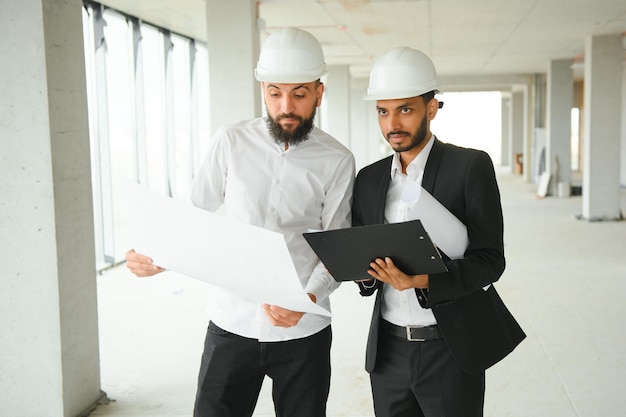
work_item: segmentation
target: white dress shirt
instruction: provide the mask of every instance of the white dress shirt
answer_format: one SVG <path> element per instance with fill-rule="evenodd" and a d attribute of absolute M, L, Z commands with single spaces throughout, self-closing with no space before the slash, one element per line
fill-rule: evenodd
<path fill-rule="evenodd" d="M 330 309 L 329 296 L 339 285 L 324 268 L 306 242 L 302 234 L 310 230 L 325 230 L 350 227 L 350 208 L 355 169 L 354 158 L 350 151 L 328 134 L 314 127 L 307 140 L 286 150 L 270 136 L 264 118 L 259 118 L 223 126 L 216 132 L 207 157 L 193 181 L 191 189 L 191 201 L 196 206 L 213 212 L 223 205 L 225 215 L 245 223 L 282 233 L 305 292 L 314 294 L 319 305 Z M 220 327 L 233 333 L 262 341 L 278 341 L 302 338 L 316 333 L 331 323 L 329 317 L 306 313 L 296 326 L 287 329 L 270 325 L 260 304 L 215 287 L 211 289 L 208 310 L 210 319 Z M 241 261 L 246 262 L 246 254 L 242 252 Z"/>
<path fill-rule="evenodd" d="M 411 208 L 418 200 L 420 193 L 423 174 L 428 157 L 434 142 L 434 138 L 432 134 L 427 144 L 407 167 L 406 174 L 403 173 L 399 153 L 394 154 L 391 167 L 391 179 L 387 194 L 385 210 L 385 223 L 391 223 L 402 222 L 410 219 Z M 431 325 L 437 323 L 431 309 L 422 308 L 417 299 L 414 288 L 399 291 L 386 283 L 383 287 L 383 301 L 381 311 L 382 317 L 387 321 L 400 326 L 413 325 Z"/>

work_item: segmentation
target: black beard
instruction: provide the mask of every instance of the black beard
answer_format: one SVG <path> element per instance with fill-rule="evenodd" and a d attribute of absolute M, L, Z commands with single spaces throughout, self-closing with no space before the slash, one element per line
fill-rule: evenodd
<path fill-rule="evenodd" d="M 394 131 L 387 133 L 387 140 L 389 140 L 389 136 L 393 134 L 405 134 L 410 135 L 411 139 L 410 143 L 407 146 L 394 148 L 394 152 L 405 152 L 410 150 L 418 146 L 423 143 L 426 138 L 427 134 L 427 118 L 425 114 L 420 126 L 417 131 L 413 135 L 405 131 Z"/>
<path fill-rule="evenodd" d="M 296 145 L 308 139 L 308 135 L 312 130 L 314 126 L 314 119 L 316 111 L 315 107 L 310 117 L 306 118 L 291 114 L 284 114 L 280 115 L 275 119 L 270 116 L 269 113 L 267 114 L 266 123 L 271 136 L 277 144 Z M 282 118 L 294 118 L 298 120 L 298 126 L 291 132 L 286 132 L 279 123 Z"/>

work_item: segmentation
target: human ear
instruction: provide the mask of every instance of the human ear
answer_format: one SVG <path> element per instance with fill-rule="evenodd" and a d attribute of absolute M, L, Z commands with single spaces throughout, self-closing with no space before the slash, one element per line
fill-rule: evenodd
<path fill-rule="evenodd" d="M 325 88 L 323 83 L 321 82 L 318 83 L 316 90 L 317 99 L 316 103 L 316 107 L 320 107 L 321 106 L 324 89 Z"/>
<path fill-rule="evenodd" d="M 439 107 L 439 102 L 437 99 L 433 98 L 427 103 L 427 109 L 428 119 L 432 121 L 435 117 L 438 111 Z"/>

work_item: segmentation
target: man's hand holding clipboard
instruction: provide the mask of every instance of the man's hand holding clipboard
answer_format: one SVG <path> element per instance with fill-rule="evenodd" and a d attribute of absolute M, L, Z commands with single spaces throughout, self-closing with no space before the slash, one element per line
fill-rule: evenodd
<path fill-rule="evenodd" d="M 305 238 L 311 247 L 336 281 L 353 281 L 370 280 L 373 276 L 367 270 L 377 270 L 371 264 L 377 260 L 388 265 L 395 265 L 399 270 L 408 275 L 424 275 L 445 272 L 447 269 L 441 255 L 425 230 L 420 220 L 412 220 L 406 222 L 356 227 L 318 232 L 304 233 Z"/>

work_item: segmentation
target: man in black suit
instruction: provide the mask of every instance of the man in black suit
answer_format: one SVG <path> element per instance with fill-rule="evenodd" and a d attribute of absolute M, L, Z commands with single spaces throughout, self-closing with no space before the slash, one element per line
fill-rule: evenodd
<path fill-rule="evenodd" d="M 493 285 L 504 271 L 503 220 L 499 191 L 491 159 L 485 152 L 455 146 L 441 142 L 430 131 L 430 124 L 442 104 L 435 98 L 439 85 L 435 69 L 429 57 L 419 51 L 408 48 L 396 48 L 382 56 L 374 63 L 366 99 L 375 100 L 380 128 L 395 154 L 362 169 L 357 176 L 353 199 L 353 226 L 400 222 L 414 219 L 411 213 L 429 194 L 442 205 L 438 210 L 455 216 L 464 232 L 460 233 L 442 222 L 424 225 L 431 236 L 446 236 L 452 245 L 443 246 L 437 242 L 449 271 L 436 274 L 407 275 L 395 266 L 391 258 L 379 258 L 370 264 L 370 279 L 358 283 L 363 296 L 376 295 L 366 354 L 366 369 L 370 374 L 376 417 L 475 417 L 483 415 L 485 380 L 484 371 L 510 353 L 526 336 L 498 295 Z M 457 243 L 462 243 L 463 250 L 453 249 Z"/>

